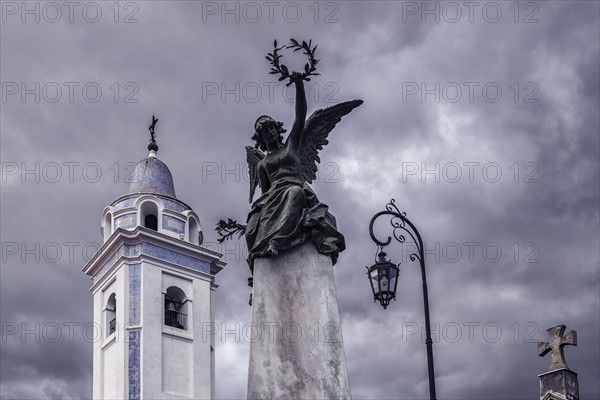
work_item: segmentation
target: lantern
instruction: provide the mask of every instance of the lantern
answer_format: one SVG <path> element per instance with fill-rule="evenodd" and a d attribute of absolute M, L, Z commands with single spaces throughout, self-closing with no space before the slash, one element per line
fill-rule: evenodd
<path fill-rule="evenodd" d="M 378 258 L 372 267 L 366 267 L 368 271 L 367 273 L 370 281 L 374 297 L 374 301 L 379 301 L 385 310 L 393 298 L 395 301 L 395 295 L 397 284 L 397 279 L 399 271 L 399 267 L 386 258 L 386 253 L 382 251 L 378 254 Z"/>

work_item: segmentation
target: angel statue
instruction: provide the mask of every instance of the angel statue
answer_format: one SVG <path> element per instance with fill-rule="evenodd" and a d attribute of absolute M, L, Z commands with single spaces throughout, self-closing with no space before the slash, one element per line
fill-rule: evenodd
<path fill-rule="evenodd" d="M 253 260 L 259 257 L 268 257 L 311 240 L 319 253 L 330 255 L 334 265 L 340 252 L 345 249 L 345 238 L 337 229 L 335 217 L 328 211 L 328 206 L 321 202 L 308 184 L 316 178 L 317 164 L 320 160 L 318 152 L 328 143 L 327 137 L 343 116 L 362 104 L 362 100 L 349 101 L 315 111 L 306 121 L 307 103 L 303 81 L 310 81 L 309 75 L 319 75 L 315 71 L 318 60 L 314 58 L 316 47 L 312 48 L 310 42 L 301 44 L 293 39 L 287 49 L 303 50 L 309 60 L 303 72 L 289 71 L 285 65 L 280 65 L 278 52 L 286 46 L 278 47 L 275 40 L 274 51 L 267 56 L 272 65 L 271 74 L 281 74 L 280 80 L 289 79 L 287 85 L 294 84 L 296 91 L 295 116 L 290 133 L 284 141 L 285 130 L 282 123 L 267 115 L 259 116 L 254 125 L 254 134 L 251 138 L 255 141 L 255 146 L 246 146 L 250 180 L 250 202 L 252 206 L 245 227 L 230 220 L 226 223 L 221 221 L 217 228 L 220 234 L 228 227 L 245 235 L 248 247 L 250 269 L 253 270 Z M 263 193 L 252 203 L 257 185 Z"/>
<path fill-rule="evenodd" d="M 282 123 L 266 115 L 259 117 L 254 124 L 254 134 L 252 138 L 256 143 L 254 147 L 246 146 L 250 174 L 250 202 L 252 202 L 256 186 L 260 185 L 262 195 L 255 200 L 248 216 L 245 234 L 248 246 L 250 266 L 254 258 L 275 255 L 284 250 L 290 249 L 310 239 L 314 244 L 318 252 L 331 255 L 334 265 L 339 252 L 345 249 L 344 236 L 337 230 L 335 217 L 328 211 L 328 207 L 319 201 L 316 195 L 309 185 L 316 177 L 319 150 L 328 143 L 327 137 L 342 117 L 346 115 L 361 104 L 361 100 L 349 101 L 315 111 L 306 122 L 307 104 L 303 81 L 310 80 L 309 75 L 316 75 L 314 67 L 318 61 L 314 59 L 314 50 L 309 43 L 300 44 L 293 40 L 288 48 L 304 49 L 310 60 L 304 72 L 292 72 L 288 74 L 285 66 L 279 64 L 278 46 L 275 41 L 275 51 L 267 57 L 273 65 L 272 73 L 281 73 L 282 77 L 289 79 L 289 84 L 295 84 L 296 94 L 295 118 L 290 132 L 284 142 L 283 135 L 286 131 Z"/>

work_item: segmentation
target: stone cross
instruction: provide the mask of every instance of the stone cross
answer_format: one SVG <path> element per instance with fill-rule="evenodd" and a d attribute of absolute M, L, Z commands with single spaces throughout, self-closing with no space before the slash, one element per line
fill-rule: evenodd
<path fill-rule="evenodd" d="M 551 361 L 549 367 L 549 371 L 561 369 L 569 369 L 565 360 L 563 348 L 566 345 L 577 345 L 577 335 L 576 331 L 572 330 L 565 336 L 563 336 L 566 328 L 566 325 L 560 325 L 547 329 L 547 331 L 550 337 L 550 342 L 538 342 L 538 350 L 539 356 L 544 357 L 547 353 L 551 352 Z"/>

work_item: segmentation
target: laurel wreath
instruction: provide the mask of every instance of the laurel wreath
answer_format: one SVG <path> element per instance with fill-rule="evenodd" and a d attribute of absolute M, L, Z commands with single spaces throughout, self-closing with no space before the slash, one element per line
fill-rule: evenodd
<path fill-rule="evenodd" d="M 315 58 L 315 54 L 318 44 L 312 47 L 312 39 L 307 44 L 306 40 L 301 43 L 291 37 L 289 45 L 285 45 L 278 47 L 277 40 L 274 40 L 274 50 L 265 57 L 269 61 L 272 66 L 270 74 L 280 74 L 279 82 L 289 78 L 289 82 L 285 85 L 289 87 L 294 81 L 293 73 L 296 72 L 302 80 L 311 81 L 310 76 L 321 75 L 316 72 L 316 66 L 320 60 Z M 283 56 L 279 52 L 284 49 L 293 49 L 293 52 L 304 50 L 303 54 L 307 55 L 308 61 L 304 67 L 304 72 L 299 72 L 293 71 L 291 73 L 286 65 L 280 63 L 280 60 Z"/>

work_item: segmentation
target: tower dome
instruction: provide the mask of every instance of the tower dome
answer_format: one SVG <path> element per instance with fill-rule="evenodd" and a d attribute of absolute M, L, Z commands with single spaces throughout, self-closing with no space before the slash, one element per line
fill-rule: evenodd
<path fill-rule="evenodd" d="M 171 197 L 176 199 L 172 175 L 167 165 L 158 159 L 154 150 L 150 150 L 150 153 L 148 157 L 139 161 L 136 165 L 132 175 L 132 181 L 129 188 L 129 194 L 156 194 Z"/>

